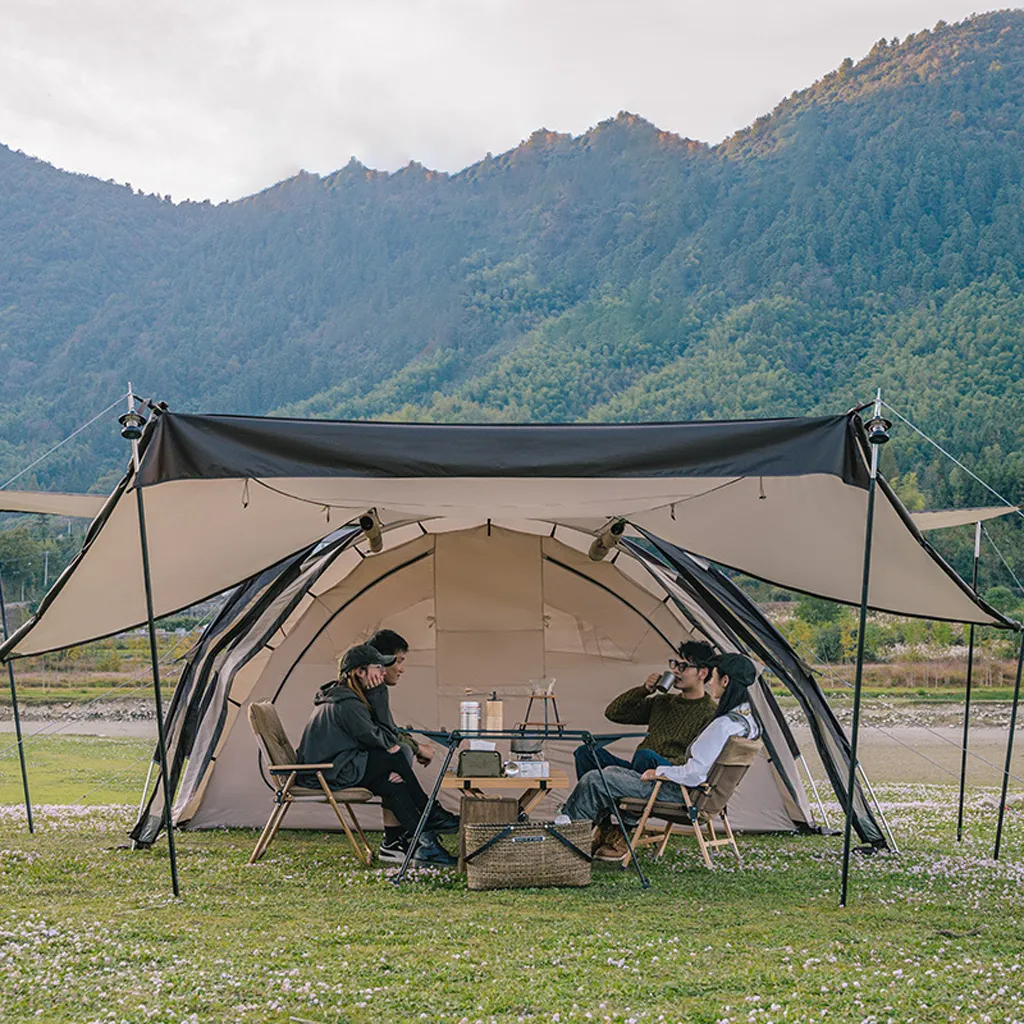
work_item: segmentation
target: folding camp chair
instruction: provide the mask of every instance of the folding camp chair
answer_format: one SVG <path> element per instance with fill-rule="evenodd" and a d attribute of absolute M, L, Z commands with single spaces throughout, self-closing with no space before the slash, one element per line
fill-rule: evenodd
<path fill-rule="evenodd" d="M 328 803 L 333 809 L 357 858 L 367 867 L 372 861 L 372 852 L 351 805 L 370 802 L 375 795 L 363 788 L 331 790 L 322 774 L 331 764 L 298 764 L 296 752 L 289 742 L 274 705 L 268 702 L 250 704 L 248 711 L 249 724 L 264 756 L 275 789 L 273 809 L 248 863 L 253 864 L 263 855 L 277 833 L 289 808 L 295 803 Z M 296 784 L 300 774 L 315 774 L 319 788 Z M 347 812 L 351 825 L 344 818 L 342 808 Z"/>
<path fill-rule="evenodd" d="M 656 860 L 662 857 L 675 825 L 688 826 L 697 841 L 705 866 L 713 868 L 711 853 L 718 847 L 729 846 L 742 867 L 742 859 L 727 817 L 727 802 L 761 750 L 761 741 L 731 737 L 711 768 L 706 781 L 695 788 L 681 787 L 684 803 L 658 801 L 663 782 L 656 782 L 649 799 L 629 798 L 619 801 L 620 810 L 640 817 L 631 840 L 634 851 L 642 846 L 657 845 Z M 721 838 L 716 834 L 714 817 L 720 818 L 724 834 Z M 651 818 L 660 820 L 664 825 L 651 824 Z M 628 853 L 623 865 L 628 867 Z"/>

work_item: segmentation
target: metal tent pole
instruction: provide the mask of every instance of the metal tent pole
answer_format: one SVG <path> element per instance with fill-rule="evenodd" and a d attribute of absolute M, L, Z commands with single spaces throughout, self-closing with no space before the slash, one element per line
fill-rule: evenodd
<path fill-rule="evenodd" d="M 863 765 L 858 765 L 858 771 L 861 777 L 862 782 L 873 804 L 884 829 L 888 834 L 890 846 L 893 853 L 899 854 L 900 852 L 893 832 L 885 816 L 884 812 L 865 771 Z"/>
<path fill-rule="evenodd" d="M 803 768 L 811 787 L 821 815 L 823 825 L 827 830 L 832 831 L 823 802 L 820 796 L 818 788 L 804 756 L 801 752 L 799 755 L 799 761 Z"/>
<path fill-rule="evenodd" d="M 596 765 L 610 809 L 613 815 L 626 844 L 630 859 L 639 878 L 643 889 L 649 888 L 650 884 L 641 867 L 630 838 L 628 829 L 617 801 L 613 795 L 604 772 L 604 768 L 598 755 L 597 743 L 593 735 L 588 731 L 583 731 L 582 737 Z"/>
<path fill-rule="evenodd" d="M 845 907 L 847 903 L 852 824 L 856 779 L 860 713 L 867 610 L 869 590 L 874 511 L 876 494 L 880 446 L 888 441 L 891 423 L 881 416 L 881 394 L 879 389 L 875 402 L 873 419 L 867 424 L 869 442 L 871 446 L 870 479 L 869 480 L 859 624 L 849 771 L 846 796 L 840 906 Z"/>
<path fill-rule="evenodd" d="M 1015 688 L 1012 707 L 1003 777 L 993 858 L 995 860 L 999 859 L 1003 825 L 1013 750 L 1014 738 L 1020 696 L 1022 672 L 1024 665 L 1024 632 L 1022 632 L 1016 672 Z"/>
<path fill-rule="evenodd" d="M 19 755 L 28 827 L 30 833 L 34 833 L 34 829 L 29 788 L 18 705 L 15 680 L 12 661 L 8 659 L 7 663 L 16 736 Z M 0 569 L 0 620 L 5 641 L 9 636 L 2 580 L 2 569 Z"/>
<path fill-rule="evenodd" d="M 439 790 L 453 758 L 455 752 L 462 741 L 462 735 L 458 730 L 449 734 L 446 756 L 436 777 L 430 794 L 425 804 L 413 835 L 409 841 L 405 856 L 397 875 L 391 880 L 396 886 L 401 884 L 413 859 L 426 826 L 427 820 L 436 803 Z"/>
<path fill-rule="evenodd" d="M 969 639 L 965 694 L 960 776 L 958 802 L 957 825 L 957 843 L 962 841 L 969 730 L 969 719 L 971 703 L 975 634 L 975 626 L 972 622 L 969 627 Z M 982 523 L 976 521 L 972 583 L 972 590 L 977 597 Z"/>
<path fill-rule="evenodd" d="M 146 780 L 141 795 L 138 816 L 140 820 L 146 804 L 151 783 L 153 770 L 155 762 L 150 760 L 147 772 Z M 134 850 L 139 848 L 138 842 L 133 838 L 131 841 L 131 848 Z"/>
<path fill-rule="evenodd" d="M 151 574 L 147 536 L 143 491 L 138 481 L 139 465 L 138 441 L 142 433 L 143 418 L 135 409 L 135 398 L 130 381 L 128 387 L 128 412 L 118 420 L 122 425 L 122 436 L 132 442 L 132 448 L 135 477 L 133 484 L 136 494 L 140 544 L 141 548 L 149 640 L 157 726 L 160 773 L 164 797 L 164 824 L 167 834 L 173 893 L 176 898 L 180 895 L 172 817 L 172 795 L 169 788 L 164 720 L 160 682 L 159 661 L 156 636 Z"/>
<path fill-rule="evenodd" d="M 152 587 L 142 488 L 136 484 L 136 492 L 147 609 L 147 619 L 156 710 L 160 772 L 164 797 L 164 822 L 168 839 L 173 893 L 176 898 L 180 895 L 172 817 L 172 795 L 169 788 L 163 711 L 152 593 Z"/>

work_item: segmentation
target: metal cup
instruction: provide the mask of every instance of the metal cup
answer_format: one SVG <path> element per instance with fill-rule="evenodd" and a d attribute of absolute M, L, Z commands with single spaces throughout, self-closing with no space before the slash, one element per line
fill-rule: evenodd
<path fill-rule="evenodd" d="M 670 692 L 673 688 L 677 677 L 672 671 L 666 670 L 661 675 L 654 686 L 654 690 L 666 694 Z"/>

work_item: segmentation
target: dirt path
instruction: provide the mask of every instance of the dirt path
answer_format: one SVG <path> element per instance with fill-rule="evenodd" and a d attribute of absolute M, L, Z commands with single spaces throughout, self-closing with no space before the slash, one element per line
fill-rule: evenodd
<path fill-rule="evenodd" d="M 957 703 L 893 704 L 889 707 L 870 701 L 865 703 L 860 745 L 861 760 L 872 782 L 956 782 L 960 772 L 961 708 Z M 91 705 L 32 705 L 21 709 L 24 736 L 66 734 L 155 739 L 156 732 L 151 701 L 134 699 Z M 998 785 L 1004 762 L 1010 710 L 1009 702 L 992 702 L 975 706 L 969 739 L 968 782 L 972 785 Z M 825 779 L 808 728 L 800 723 L 800 714 L 787 708 L 787 715 L 793 723 L 795 736 L 819 784 Z M 1024 714 L 1018 721 L 1012 773 L 1024 779 Z M 9 707 L 0 709 L 0 734 L 15 732 Z M 849 706 L 838 705 L 835 709 L 840 721 L 849 729 Z M 1024 785 L 1011 779 L 1011 789 L 1024 789 Z"/>
<path fill-rule="evenodd" d="M 947 726 L 927 727 L 889 726 L 884 730 L 869 725 L 860 731 L 859 758 L 871 782 L 958 783 L 961 757 L 961 729 Z M 968 786 L 991 786 L 1000 784 L 1006 751 L 1007 730 L 988 726 L 972 727 L 969 738 L 967 776 Z M 799 727 L 794 733 L 819 786 L 824 774 L 808 729 Z M 1024 735 L 1017 730 L 1011 773 L 1024 779 Z M 1024 784 L 1011 779 L 1011 789 L 1024 789 Z"/>

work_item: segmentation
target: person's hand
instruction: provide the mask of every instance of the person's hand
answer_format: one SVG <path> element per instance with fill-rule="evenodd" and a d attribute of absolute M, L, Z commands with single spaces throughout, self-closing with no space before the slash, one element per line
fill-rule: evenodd
<path fill-rule="evenodd" d="M 660 677 L 660 673 L 655 672 L 648 676 L 644 683 L 644 687 L 649 691 L 653 691 L 655 685 Z"/>
<path fill-rule="evenodd" d="M 383 684 L 385 679 L 384 668 L 378 665 L 370 665 L 366 667 L 366 673 L 364 685 L 364 689 L 369 689 L 374 688 Z"/>
<path fill-rule="evenodd" d="M 391 747 L 387 748 L 386 752 L 389 754 L 395 754 L 399 753 L 400 749 L 401 749 L 399 744 L 396 744 Z"/>
<path fill-rule="evenodd" d="M 424 741 L 418 741 L 418 749 L 415 754 L 415 758 L 420 765 L 425 766 L 429 765 L 432 761 L 434 756 L 434 750 L 432 746 Z"/>
<path fill-rule="evenodd" d="M 651 768 L 646 770 L 641 776 L 641 780 L 647 782 L 659 781 L 659 777 L 655 768 Z"/>

